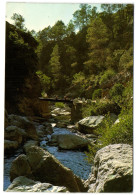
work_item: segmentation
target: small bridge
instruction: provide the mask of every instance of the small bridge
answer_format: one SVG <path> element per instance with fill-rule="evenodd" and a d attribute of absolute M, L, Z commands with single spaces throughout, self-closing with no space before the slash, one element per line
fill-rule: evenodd
<path fill-rule="evenodd" d="M 41 97 L 39 97 L 39 100 L 45 102 L 45 101 L 48 102 L 62 102 L 68 104 L 71 109 L 71 120 L 72 122 L 76 122 L 81 119 L 82 119 L 82 102 L 80 102 L 74 103 L 74 100 L 71 100 L 67 98 L 61 99 L 57 98 L 59 97 L 54 98 L 50 98 L 46 97 L 47 98 Z M 44 103 L 42 104 L 42 108 L 44 111 Z M 46 107 L 48 105 L 46 104 L 45 104 Z"/>
<path fill-rule="evenodd" d="M 39 97 L 39 99 L 43 101 L 56 102 L 60 102 L 69 103 L 73 104 L 73 100 L 66 99 L 52 98 L 47 98 Z"/>

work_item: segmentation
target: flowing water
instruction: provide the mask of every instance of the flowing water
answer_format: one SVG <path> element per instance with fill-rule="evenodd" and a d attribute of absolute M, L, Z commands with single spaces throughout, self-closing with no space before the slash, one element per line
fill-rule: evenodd
<path fill-rule="evenodd" d="M 76 175 L 85 180 L 86 179 L 87 179 L 91 171 L 91 167 L 85 159 L 86 157 L 85 153 L 77 150 L 58 150 L 60 149 L 56 146 L 49 146 L 48 143 L 44 137 L 43 139 L 40 143 L 40 145 L 44 150 L 44 148 L 46 149 L 52 154 L 65 166 L 71 169 L 74 173 Z M 16 157 L 22 153 L 22 149 L 21 151 L 20 149 L 16 151 L 16 153 L 11 156 L 5 156 L 4 161 L 4 190 L 6 190 L 10 184 L 11 183 L 10 180 L 9 175 L 10 169 L 12 162 Z M 57 128 L 55 127 L 53 128 L 54 134 L 70 134 L 72 133 L 68 130 L 64 128 Z M 50 139 L 50 137 L 52 136 L 48 135 L 48 139 Z"/>

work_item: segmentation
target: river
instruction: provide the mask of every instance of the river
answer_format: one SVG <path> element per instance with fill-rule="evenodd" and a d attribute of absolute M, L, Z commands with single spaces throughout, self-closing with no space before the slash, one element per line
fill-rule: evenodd
<path fill-rule="evenodd" d="M 91 171 L 91 165 L 87 162 L 85 153 L 81 151 L 75 150 L 61 150 L 56 146 L 50 146 L 46 140 L 46 137 L 43 137 L 42 141 L 41 139 L 40 145 L 42 148 L 47 150 L 52 154 L 65 166 L 71 169 L 74 173 L 76 175 L 85 180 L 87 179 Z M 10 184 L 10 176 L 9 178 L 10 169 L 12 162 L 17 156 L 23 153 L 23 151 L 22 149 L 18 149 L 12 156 L 8 156 L 6 155 L 4 159 L 4 190 L 6 190 Z M 73 133 L 71 132 L 67 129 L 63 128 L 59 128 L 53 127 L 53 134 L 69 134 Z M 48 139 L 50 139 L 50 136 L 52 135 L 47 135 Z M 38 128 L 37 124 L 36 127 Z M 40 123 L 39 125 L 41 125 Z"/>

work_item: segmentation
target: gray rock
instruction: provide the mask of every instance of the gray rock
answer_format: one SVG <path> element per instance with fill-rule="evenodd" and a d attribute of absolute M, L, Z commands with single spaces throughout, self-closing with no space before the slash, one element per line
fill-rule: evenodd
<path fill-rule="evenodd" d="M 10 171 L 10 180 L 13 181 L 16 177 L 21 176 L 30 176 L 32 175 L 31 168 L 28 162 L 26 155 L 22 154 L 23 155 L 19 155 L 12 163 Z"/>
<path fill-rule="evenodd" d="M 26 153 L 29 148 L 33 146 L 38 146 L 38 141 L 32 140 L 27 141 L 24 145 L 23 148 L 25 152 Z"/>
<path fill-rule="evenodd" d="M 91 144 L 89 140 L 84 138 L 81 136 L 80 136 L 73 134 L 53 134 L 51 137 L 51 142 L 54 143 L 58 143 L 56 144 L 60 147 L 58 148 L 65 149 L 76 149 L 87 148 L 89 144 Z"/>
<path fill-rule="evenodd" d="M 16 126 L 10 125 L 12 126 L 7 126 L 5 130 L 5 139 L 7 139 L 13 141 L 17 141 L 20 145 L 22 143 L 23 139 L 23 137 L 27 136 L 26 135 L 25 131 L 23 129 L 19 128 Z"/>
<path fill-rule="evenodd" d="M 94 134 L 94 130 L 99 127 L 99 126 L 102 122 L 104 118 L 104 116 L 100 116 L 102 115 L 98 116 L 93 116 L 87 117 L 83 119 L 78 122 L 78 130 L 83 133 L 90 134 Z"/>
<path fill-rule="evenodd" d="M 76 175 L 75 176 L 71 170 L 65 167 L 52 155 L 48 152 L 39 147 L 34 146 L 27 149 L 26 153 L 26 157 L 25 155 L 21 155 L 15 159 L 15 160 L 12 165 L 10 173 L 11 179 L 12 181 L 15 177 L 22 176 L 32 177 L 37 181 L 44 182 L 48 182 L 56 186 L 65 186 L 71 192 L 82 192 L 86 191 L 86 187 L 85 189 L 83 183 Z M 30 170 L 29 168 L 30 165 Z"/>
<path fill-rule="evenodd" d="M 13 180 L 12 184 L 10 185 L 6 191 L 7 192 L 55 192 L 53 193 L 58 192 L 68 192 L 67 188 L 62 186 L 53 186 L 52 184 L 46 183 L 42 183 L 38 181 L 36 181 L 29 179 L 28 178 L 24 176 L 20 176 Z"/>
<path fill-rule="evenodd" d="M 115 145 L 110 145 L 103 148 L 99 150 L 96 154 L 94 161 L 94 168 L 93 166 L 91 175 L 86 183 L 87 184 L 88 182 L 89 188 L 88 192 L 93 192 L 97 193 L 102 192 L 132 192 L 133 188 L 133 171 L 132 166 L 133 162 L 132 159 L 133 155 L 132 148 L 130 145 L 124 144 L 113 144 Z"/>
<path fill-rule="evenodd" d="M 26 134 L 27 139 L 31 139 L 38 140 L 38 137 L 36 129 L 34 125 L 31 121 L 29 121 L 27 117 L 20 116 L 12 114 L 8 116 L 10 126 L 11 125 L 16 126 L 22 129 L 24 129 L 24 130 Z"/>

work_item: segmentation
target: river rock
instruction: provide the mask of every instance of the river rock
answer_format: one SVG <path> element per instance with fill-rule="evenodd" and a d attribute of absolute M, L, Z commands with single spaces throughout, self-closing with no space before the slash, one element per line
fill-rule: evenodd
<path fill-rule="evenodd" d="M 29 178 L 34 178 L 34 180 L 42 182 L 48 182 L 56 186 L 65 186 L 71 192 L 82 192 L 87 191 L 83 184 L 82 180 L 80 178 L 73 174 L 73 173 L 70 169 L 65 167 L 52 155 L 48 152 L 39 147 L 35 146 L 31 146 L 26 152 L 26 155 L 21 155 L 19 156 L 13 161 L 10 172 L 10 177 L 11 181 L 17 177 L 20 176 L 25 176 Z"/>
<path fill-rule="evenodd" d="M 89 188 L 88 192 L 98 193 L 101 192 L 132 192 L 133 188 L 133 170 L 132 166 L 133 162 L 132 158 L 133 156 L 132 148 L 130 145 L 126 144 L 113 144 L 115 145 L 110 145 L 103 148 L 99 150 L 96 154 L 94 161 L 94 166 L 92 167 L 92 171 L 91 175 L 87 181 L 85 182 L 88 182 Z"/>
<path fill-rule="evenodd" d="M 33 146 L 38 146 L 38 141 L 32 140 L 27 141 L 24 145 L 23 148 L 25 152 L 26 153 L 29 148 Z"/>
<path fill-rule="evenodd" d="M 68 149 L 66 150 L 71 149 L 69 150 L 75 149 L 88 148 L 88 145 L 91 144 L 89 140 L 77 135 L 73 134 L 53 134 L 51 137 L 51 143 L 56 143 L 54 144 L 58 143 L 56 144 L 60 147 L 58 148 L 64 149 Z"/>
<path fill-rule="evenodd" d="M 5 140 L 4 141 L 4 152 L 6 153 L 11 152 L 17 149 L 19 144 L 18 143 L 17 141 Z"/>
<path fill-rule="evenodd" d="M 38 125 L 36 129 L 37 131 L 37 133 L 39 137 L 44 137 L 45 135 L 49 135 L 53 133 L 53 129 L 51 125 L 52 124 L 46 123 L 45 123 L 41 125 Z"/>
<path fill-rule="evenodd" d="M 12 183 L 8 188 L 6 191 L 7 192 L 55 192 L 53 193 L 60 192 L 68 192 L 67 188 L 62 186 L 53 186 L 52 184 L 48 183 L 42 183 L 38 181 L 35 181 L 24 176 L 20 176 L 20 177 L 15 178 Z"/>
<path fill-rule="evenodd" d="M 12 163 L 10 171 L 10 180 L 13 181 L 16 177 L 21 176 L 30 176 L 32 175 L 31 168 L 27 159 L 26 155 L 22 154 L 18 156 Z"/>
<path fill-rule="evenodd" d="M 5 133 L 5 139 L 6 139 L 13 141 L 17 141 L 20 145 L 22 143 L 23 139 L 23 137 L 27 136 L 26 135 L 25 131 L 22 129 L 12 125 L 7 127 L 6 126 Z"/>
<path fill-rule="evenodd" d="M 27 154 L 27 158 L 33 172 L 33 176 L 36 178 L 34 179 L 43 182 L 48 182 L 54 185 L 63 186 L 67 187 L 70 192 L 75 192 L 84 191 L 85 189 L 81 180 L 76 176 L 75 176 L 71 170 L 65 167 L 52 155 L 48 152 L 39 147 L 34 146 L 30 148 L 29 149 L 26 154 Z"/>
<path fill-rule="evenodd" d="M 83 119 L 78 122 L 78 130 L 83 133 L 88 134 L 94 134 L 94 130 L 99 127 L 99 126 L 102 122 L 104 118 L 104 116 L 100 116 L 102 115 L 98 116 L 93 116 L 87 117 Z"/>
<path fill-rule="evenodd" d="M 29 121 L 27 117 L 15 115 L 13 114 L 9 115 L 8 117 L 10 125 L 16 126 L 22 129 L 24 129 L 24 130 L 26 134 L 27 139 L 31 139 L 38 140 L 38 137 L 36 129 L 34 125 L 31 121 Z"/>

